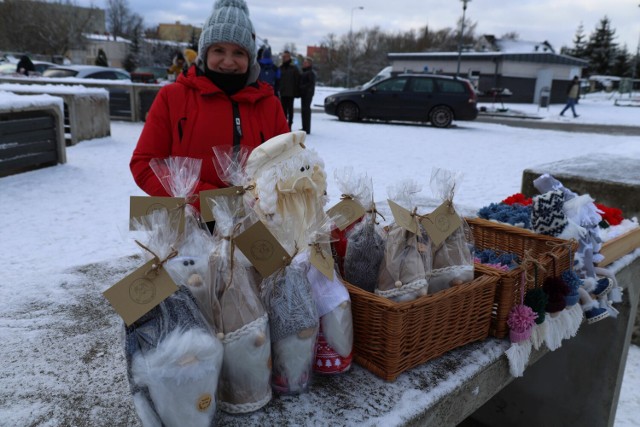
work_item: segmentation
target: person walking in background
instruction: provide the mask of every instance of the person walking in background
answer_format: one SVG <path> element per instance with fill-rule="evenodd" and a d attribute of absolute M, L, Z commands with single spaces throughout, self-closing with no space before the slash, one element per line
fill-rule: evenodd
<path fill-rule="evenodd" d="M 221 146 L 235 149 L 243 147 L 250 151 L 267 140 L 289 131 L 281 105 L 268 83 L 257 81 L 260 70 L 256 57 L 255 34 L 254 27 L 249 18 L 249 10 L 244 0 L 218 0 L 211 15 L 206 21 L 199 39 L 198 56 L 195 63 L 185 72 L 178 74 L 176 82 L 163 86 L 155 98 L 130 161 L 130 167 L 134 180 L 143 191 L 152 196 L 169 196 L 150 166 L 151 159 L 157 158 L 162 159 L 172 156 L 188 157 L 202 160 L 200 179 L 195 188 L 195 195 L 204 190 L 228 187 L 217 174 L 214 166 L 212 146 Z M 193 204 L 199 208 L 197 199 Z"/>
<path fill-rule="evenodd" d="M 579 116 L 575 110 L 575 106 L 579 97 L 580 89 L 580 82 L 578 76 L 575 76 L 569 86 L 567 93 L 567 102 L 560 114 L 562 117 L 567 109 L 571 108 L 574 118 L 576 118 Z"/>
<path fill-rule="evenodd" d="M 16 68 L 16 72 L 27 76 L 35 72 L 35 67 L 32 61 L 31 60 L 27 55 L 23 55 L 20 60 L 17 64 Z"/>
<path fill-rule="evenodd" d="M 300 73 L 296 65 L 292 63 L 291 53 L 288 51 L 284 51 L 282 57 L 282 63 L 280 67 L 280 98 L 282 106 L 290 128 L 292 127 L 294 115 L 294 99 L 299 96 L 299 87 Z"/>
<path fill-rule="evenodd" d="M 275 64 L 272 59 L 272 55 L 271 48 L 267 46 L 263 48 L 258 60 L 261 69 L 259 77 L 259 80 L 263 81 L 271 85 L 274 91 L 274 94 L 279 97 L 279 87 L 281 75 L 280 70 Z"/>
<path fill-rule="evenodd" d="M 176 52 L 172 60 L 172 64 L 167 71 L 170 81 L 176 81 L 178 75 L 185 71 L 186 67 L 186 60 L 184 56 L 181 52 Z"/>
<path fill-rule="evenodd" d="M 311 105 L 315 91 L 316 79 L 316 74 L 313 68 L 311 58 L 306 58 L 303 62 L 302 72 L 300 78 L 301 115 L 302 121 L 302 128 L 307 134 L 311 134 Z"/>

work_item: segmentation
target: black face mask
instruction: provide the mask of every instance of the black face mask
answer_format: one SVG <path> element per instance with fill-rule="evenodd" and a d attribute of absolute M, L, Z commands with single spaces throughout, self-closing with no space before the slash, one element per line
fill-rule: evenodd
<path fill-rule="evenodd" d="M 205 63 L 205 76 L 211 80 L 215 85 L 225 92 L 229 96 L 234 94 L 241 90 L 246 84 L 249 72 L 242 74 L 233 74 L 221 73 L 210 70 Z"/>

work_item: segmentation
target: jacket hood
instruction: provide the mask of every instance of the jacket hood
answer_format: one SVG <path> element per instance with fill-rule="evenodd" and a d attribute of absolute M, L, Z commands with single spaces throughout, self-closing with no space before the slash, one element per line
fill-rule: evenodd
<path fill-rule="evenodd" d="M 191 88 L 203 95 L 221 95 L 226 96 L 226 94 L 205 76 L 203 71 L 198 67 L 194 65 L 189 68 L 186 73 L 181 73 L 178 77 L 176 84 L 181 84 Z M 232 99 L 238 101 L 255 101 L 273 95 L 273 91 L 268 84 L 261 82 L 257 82 L 257 77 L 260 70 L 259 64 L 255 63 L 251 67 L 247 85 L 238 92 L 231 96 Z"/>

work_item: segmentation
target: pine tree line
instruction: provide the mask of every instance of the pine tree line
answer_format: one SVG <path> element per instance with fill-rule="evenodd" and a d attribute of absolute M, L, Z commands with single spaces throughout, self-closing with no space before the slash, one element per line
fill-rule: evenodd
<path fill-rule="evenodd" d="M 597 75 L 603 75 L 623 77 L 627 77 L 640 76 L 640 64 L 636 54 L 630 53 L 628 47 L 624 44 L 620 46 L 615 42 L 616 35 L 609 19 L 606 15 L 599 22 L 597 26 L 591 34 L 587 37 L 582 22 L 578 27 L 575 34 L 572 47 L 564 47 L 561 52 L 574 57 L 587 60 L 590 63 L 585 71 L 586 76 Z M 634 74 L 634 66 L 636 69 Z"/>

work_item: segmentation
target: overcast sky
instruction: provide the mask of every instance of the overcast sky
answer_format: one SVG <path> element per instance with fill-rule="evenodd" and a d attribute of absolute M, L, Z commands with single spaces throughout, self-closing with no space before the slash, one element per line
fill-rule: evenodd
<path fill-rule="evenodd" d="M 353 31 L 378 26 L 385 31 L 404 31 L 421 28 L 426 25 L 435 30 L 455 26 L 462 13 L 462 0 L 248 0 L 251 17 L 259 38 L 268 40 L 275 52 L 280 51 L 285 43 L 294 43 L 299 53 L 305 54 L 307 45 L 319 45 L 330 32 L 339 36 L 347 34 L 353 17 Z M 476 24 L 476 35 L 491 34 L 498 36 L 515 30 L 522 40 L 537 41 L 547 40 L 558 50 L 564 45 L 570 46 L 578 27 L 582 23 L 587 36 L 593 31 L 604 16 L 608 16 L 617 36 L 616 41 L 621 45 L 626 44 L 630 52 L 636 52 L 640 35 L 640 0 L 472 0 L 468 3 L 466 17 Z M 200 27 L 212 11 L 214 0 L 129 0 L 130 9 L 144 17 L 147 26 L 178 21 Z M 77 5 L 106 8 L 107 0 L 77 0 Z M 364 6 L 364 10 L 354 9 L 360 6 Z"/>

